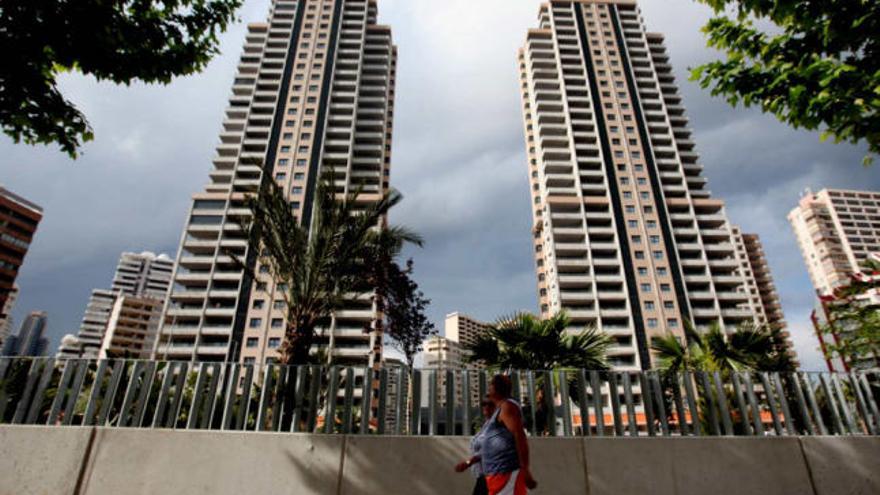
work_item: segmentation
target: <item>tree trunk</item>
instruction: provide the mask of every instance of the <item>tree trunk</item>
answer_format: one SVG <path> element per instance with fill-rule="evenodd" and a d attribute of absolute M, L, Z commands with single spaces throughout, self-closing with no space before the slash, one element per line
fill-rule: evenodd
<path fill-rule="evenodd" d="M 294 321 L 288 323 L 283 354 L 283 359 L 286 365 L 303 365 L 309 363 L 310 352 L 314 342 L 314 325 L 306 322 L 298 322 Z"/>

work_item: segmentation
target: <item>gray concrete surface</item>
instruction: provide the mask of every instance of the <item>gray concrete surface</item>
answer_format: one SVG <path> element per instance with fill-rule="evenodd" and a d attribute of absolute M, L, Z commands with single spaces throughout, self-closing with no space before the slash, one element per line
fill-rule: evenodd
<path fill-rule="evenodd" d="M 470 493 L 474 482 L 468 473 L 455 474 L 453 465 L 467 455 L 468 439 L 448 437 L 368 437 L 121 429 L 0 426 L 0 495 L 76 495 L 163 494 L 262 495 L 292 494 L 349 495 L 371 494 L 444 495 Z M 539 483 L 537 494 L 623 495 L 630 494 L 674 495 L 783 494 L 801 495 L 880 494 L 880 438 L 638 438 L 594 438 L 530 439 L 533 472 Z"/>
<path fill-rule="evenodd" d="M 856 495 L 880 495 L 880 442 L 877 438 L 857 437 L 844 442 L 832 437 L 802 439 L 803 450 L 812 474 L 816 495 L 833 495 L 837 494 Z"/>
<path fill-rule="evenodd" d="M 92 432 L 91 428 L 55 428 L 20 426 L 18 427 L 0 427 L 0 495 L 59 495 L 74 494 L 78 478 L 88 449 L 89 439 Z"/>

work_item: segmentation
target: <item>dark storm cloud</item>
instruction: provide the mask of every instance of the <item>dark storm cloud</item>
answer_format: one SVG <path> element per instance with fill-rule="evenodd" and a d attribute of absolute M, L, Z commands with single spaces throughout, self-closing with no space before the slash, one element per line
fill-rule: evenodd
<path fill-rule="evenodd" d="M 415 258 L 418 281 L 432 301 L 431 317 L 440 327 L 447 312 L 462 311 L 484 319 L 536 306 L 530 235 L 531 223 L 516 56 L 528 28 L 536 24 L 539 0 L 379 0 L 380 22 L 392 25 L 399 55 L 392 182 L 406 197 L 392 219 L 420 231 L 427 239 L 426 248 L 407 252 Z M 207 183 L 210 162 L 244 33 L 243 24 L 223 36 L 222 55 L 201 75 L 179 80 L 167 87 L 116 88 L 81 78 L 67 78 L 64 91 L 85 109 L 98 134 L 85 156 L 74 164 L 55 151 L 0 142 L 0 182 L 46 207 L 46 216 L 20 278 L 23 293 L 16 314 L 37 308 L 49 310 L 53 338 L 76 329 L 90 289 L 107 285 L 121 250 L 175 251 L 191 194 Z M 712 57 L 699 32 L 708 10 L 688 0 L 649 0 L 642 3 L 649 30 L 664 32 L 713 193 L 726 200 L 731 220 L 762 236 L 804 364 L 812 369 L 820 365 L 805 319 L 813 300 L 805 270 L 785 217 L 804 187 L 879 187 L 876 170 L 860 168 L 861 149 L 820 143 L 814 133 L 792 132 L 772 119 L 751 111 L 733 110 L 686 80 L 688 68 Z M 247 22 L 264 19 L 268 0 L 250 0 L 242 15 Z"/>

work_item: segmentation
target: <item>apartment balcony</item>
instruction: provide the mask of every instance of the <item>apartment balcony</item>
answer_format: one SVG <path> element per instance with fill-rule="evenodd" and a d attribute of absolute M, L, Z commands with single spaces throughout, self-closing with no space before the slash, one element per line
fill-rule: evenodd
<path fill-rule="evenodd" d="M 374 318 L 376 313 L 372 309 L 362 310 L 344 309 L 336 312 L 337 319 L 347 319 L 367 321 L 372 321 Z"/>
<path fill-rule="evenodd" d="M 593 280 L 592 276 L 582 275 L 572 275 L 561 273 L 557 276 L 558 283 L 560 288 L 570 288 L 591 287 Z"/>
<path fill-rule="evenodd" d="M 754 315 L 750 310 L 734 308 L 727 308 L 721 310 L 722 317 L 727 318 L 743 319 L 752 318 Z"/>

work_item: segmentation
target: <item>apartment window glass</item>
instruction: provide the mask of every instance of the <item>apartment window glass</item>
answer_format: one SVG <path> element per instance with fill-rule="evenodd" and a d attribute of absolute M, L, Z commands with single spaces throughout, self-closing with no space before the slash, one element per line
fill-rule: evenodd
<path fill-rule="evenodd" d="M 253 308 L 256 309 L 261 309 L 264 307 L 265 301 L 266 300 L 258 299 L 253 301 Z"/>
<path fill-rule="evenodd" d="M 260 318 L 252 318 L 249 323 L 250 328 L 257 328 L 261 327 L 262 323 L 262 319 Z"/>
<path fill-rule="evenodd" d="M 652 289 L 651 284 L 641 284 L 641 291 L 645 293 L 650 293 Z"/>
<path fill-rule="evenodd" d="M 251 338 L 247 338 L 246 345 L 246 347 L 250 348 L 254 348 L 258 346 L 258 338 L 254 337 L 249 337 Z"/>
<path fill-rule="evenodd" d="M 273 349 L 276 348 L 280 347 L 280 338 L 270 338 L 268 343 L 268 347 Z"/>
<path fill-rule="evenodd" d="M 273 318 L 271 321 L 271 327 L 274 328 L 281 328 L 283 325 L 283 320 L 280 318 Z"/>

